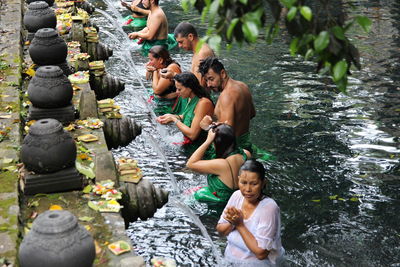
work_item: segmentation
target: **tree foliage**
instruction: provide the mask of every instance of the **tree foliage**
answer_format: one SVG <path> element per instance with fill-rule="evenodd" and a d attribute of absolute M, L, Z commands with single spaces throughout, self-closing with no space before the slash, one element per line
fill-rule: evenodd
<path fill-rule="evenodd" d="M 240 43 L 254 43 L 261 37 L 265 38 L 267 42 L 271 43 L 274 37 L 279 33 L 280 26 L 284 23 L 288 32 L 292 38 L 289 46 L 291 55 L 301 55 L 307 60 L 313 60 L 317 62 L 317 71 L 324 74 L 329 73 L 340 91 L 346 91 L 348 77 L 352 65 L 359 69 L 361 68 L 358 49 L 353 45 L 346 35 L 351 26 L 358 24 L 365 32 L 369 32 L 371 25 L 371 20 L 364 16 L 358 16 L 346 21 L 342 0 L 215 0 L 182 0 L 182 7 L 186 10 L 192 7 L 196 8 L 200 13 L 203 21 L 208 21 L 208 30 L 205 39 L 217 52 L 223 39 L 231 46 L 235 42 Z"/>

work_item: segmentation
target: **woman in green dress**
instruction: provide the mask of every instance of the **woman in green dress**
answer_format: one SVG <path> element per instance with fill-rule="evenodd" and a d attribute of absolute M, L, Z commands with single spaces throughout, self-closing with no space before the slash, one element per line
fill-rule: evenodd
<path fill-rule="evenodd" d="M 162 124 L 174 123 L 179 130 L 183 133 L 184 137 L 182 144 L 186 152 L 190 155 L 203 143 L 206 138 L 206 132 L 201 129 L 200 122 L 204 116 L 208 115 L 211 116 L 214 112 L 214 105 L 209 97 L 209 95 L 205 89 L 201 87 L 198 80 L 194 74 L 190 72 L 185 72 L 175 75 L 174 79 L 179 97 L 184 99 L 188 99 L 187 103 L 183 110 L 182 114 L 178 115 L 174 114 L 166 114 L 157 118 L 157 121 Z"/>
<path fill-rule="evenodd" d="M 241 165 L 251 156 L 249 152 L 236 146 L 236 139 L 233 128 L 229 125 L 222 123 L 212 125 L 208 132 L 207 140 L 192 154 L 187 163 L 187 167 L 194 171 L 208 174 L 207 179 L 208 186 L 201 188 L 195 192 L 194 196 L 196 200 L 217 206 L 224 206 L 227 202 L 234 191 L 238 189 L 238 176 Z M 203 156 L 212 144 L 213 144 L 215 151 L 215 159 L 205 160 L 204 161 Z"/>

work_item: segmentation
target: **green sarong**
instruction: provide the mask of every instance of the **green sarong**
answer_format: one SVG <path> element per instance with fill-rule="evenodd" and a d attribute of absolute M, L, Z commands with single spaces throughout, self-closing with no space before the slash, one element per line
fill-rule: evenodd
<path fill-rule="evenodd" d="M 181 114 L 183 118 L 182 121 L 186 126 L 191 127 L 192 122 L 195 116 L 194 111 L 200 99 L 196 96 L 189 101 L 188 99 L 186 106 Z M 183 144 L 184 146 L 185 151 L 189 156 L 193 154 L 200 145 L 206 140 L 207 136 L 207 132 L 206 132 L 202 130 L 200 134 L 196 140 L 191 140 L 185 136 L 185 139 Z M 208 159 L 212 158 L 214 154 L 214 150 L 212 146 L 210 146 L 206 151 L 203 157 L 203 159 Z"/>
<path fill-rule="evenodd" d="M 227 203 L 230 197 L 236 189 L 232 189 L 227 186 L 219 179 L 218 175 L 212 174 L 208 174 L 207 179 L 208 186 L 202 188 L 195 192 L 194 196 L 196 200 L 200 202 L 211 203 Z M 229 156 L 237 154 L 241 154 L 244 161 L 248 160 L 245 152 L 241 148 L 237 148 L 228 155 Z M 231 178 L 234 179 L 234 177 Z"/>
<path fill-rule="evenodd" d="M 212 174 L 207 175 L 207 180 L 208 186 L 202 188 L 198 190 L 194 193 L 194 196 L 197 201 L 210 204 L 211 203 L 215 203 L 226 204 L 230 197 L 234 192 L 235 190 L 232 189 L 227 186 L 219 179 L 218 175 Z"/>
<path fill-rule="evenodd" d="M 186 98 L 184 99 L 180 97 L 179 96 L 176 104 L 173 108 L 172 113 L 178 115 L 182 115 L 182 112 L 183 114 L 185 108 L 187 105 L 188 99 L 190 98 Z"/>
<path fill-rule="evenodd" d="M 128 16 L 124 17 L 124 23 L 122 27 L 124 30 L 131 31 L 139 31 L 147 26 L 147 17 L 140 18 L 136 18 L 131 15 Z"/>
<path fill-rule="evenodd" d="M 176 102 L 178 100 L 175 98 L 169 99 L 165 98 L 161 98 L 156 95 L 154 95 L 153 91 L 150 87 L 147 91 L 151 94 L 150 95 L 148 102 L 153 104 L 154 105 L 153 109 L 156 115 L 159 116 L 170 113 L 172 113 L 172 108 Z"/>
<path fill-rule="evenodd" d="M 236 138 L 236 142 L 238 147 L 248 150 L 252 155 L 253 157 L 257 159 L 264 160 L 264 161 L 273 159 L 273 155 L 266 151 L 257 147 L 257 146 L 251 143 L 250 138 L 250 133 L 248 132 Z"/>
<path fill-rule="evenodd" d="M 154 46 L 157 45 L 161 45 L 165 47 L 166 49 L 170 50 L 176 47 L 177 46 L 177 42 L 175 39 L 174 34 L 168 34 L 168 38 L 167 39 L 159 40 L 143 40 L 142 46 L 141 48 L 141 52 L 143 56 L 147 57 L 150 49 Z"/>

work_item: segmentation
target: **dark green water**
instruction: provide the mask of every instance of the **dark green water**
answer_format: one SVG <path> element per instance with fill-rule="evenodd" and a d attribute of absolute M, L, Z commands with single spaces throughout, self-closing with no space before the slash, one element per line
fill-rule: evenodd
<path fill-rule="evenodd" d="M 266 163 L 270 179 L 270 193 L 280 206 L 282 219 L 282 241 L 287 253 L 285 266 L 400 266 L 400 165 L 399 161 L 400 151 L 400 4 L 396 1 L 351 1 L 357 6 L 354 11 L 349 10 L 349 16 L 362 13 L 373 19 L 374 23 L 370 34 L 366 35 L 359 29 L 353 29 L 353 40 L 360 49 L 363 67 L 362 71 L 353 71 L 347 95 L 335 93 L 329 79 L 315 75 L 315 65 L 290 57 L 284 37 L 279 38 L 269 47 L 261 41 L 256 46 L 235 48 L 230 52 L 223 50 L 221 56 L 229 74 L 235 79 L 246 82 L 252 91 L 258 115 L 252 120 L 251 135 L 253 142 L 274 154 L 278 160 Z M 115 99 L 122 107 L 122 112 L 137 119 L 144 126 L 144 133 L 128 146 L 114 151 L 116 157 L 127 156 L 136 158 L 146 177 L 158 186 L 171 190 L 176 198 L 182 199 L 186 189 L 207 183 L 204 176 L 193 174 L 184 168 L 186 159 L 180 150 L 170 143 L 181 138 L 173 127 L 158 126 L 151 117 L 143 100 L 146 95 L 139 81 L 144 81 L 144 64 L 146 60 L 140 57 L 136 47 L 129 43 L 104 14 L 97 14 L 95 20 L 102 30 L 100 34 L 103 41 L 113 47 L 115 55 L 107 62 L 107 71 L 127 82 L 127 89 Z M 147 259 L 157 256 L 173 257 L 180 266 L 218 266 L 210 245 L 202 235 L 190 216 L 170 202 L 149 221 L 133 223 L 129 230 L 136 251 Z M 200 23 L 196 11 L 185 15 L 176 1 L 161 2 L 168 17 L 171 29 L 182 20 L 190 20 L 204 33 L 204 27 Z M 224 240 L 219 238 L 214 229 L 217 219 L 209 214 L 204 206 L 196 204 L 190 207 L 199 216 L 217 247 L 223 252 Z M 125 14 L 118 2 L 96 2 L 97 7 L 103 9 L 115 19 L 115 9 Z M 149 136 L 153 137 L 166 157 L 178 186 L 174 188 L 164 162 L 157 149 L 149 140 Z M 190 64 L 190 54 L 175 50 L 172 54 L 187 70 Z M 133 62 L 127 61 L 127 57 L 133 57 Z"/>

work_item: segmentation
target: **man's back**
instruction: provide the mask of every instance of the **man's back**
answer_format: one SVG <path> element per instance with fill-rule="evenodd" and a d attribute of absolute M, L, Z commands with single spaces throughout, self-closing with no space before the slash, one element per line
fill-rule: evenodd
<path fill-rule="evenodd" d="M 162 7 L 156 6 L 158 7 L 153 8 L 150 13 L 147 20 L 147 27 L 150 33 L 151 33 L 151 37 L 150 40 L 162 40 L 167 39 L 168 35 L 168 25 L 167 18 L 164 12 L 161 8 Z"/>
<path fill-rule="evenodd" d="M 227 121 L 235 130 L 235 135 L 238 137 L 248 132 L 249 133 L 250 121 L 255 115 L 255 110 L 251 93 L 247 85 L 243 82 L 234 80 L 230 78 L 227 83 L 220 95 L 215 109 L 215 115 L 217 116 L 218 120 L 222 122 Z"/>

